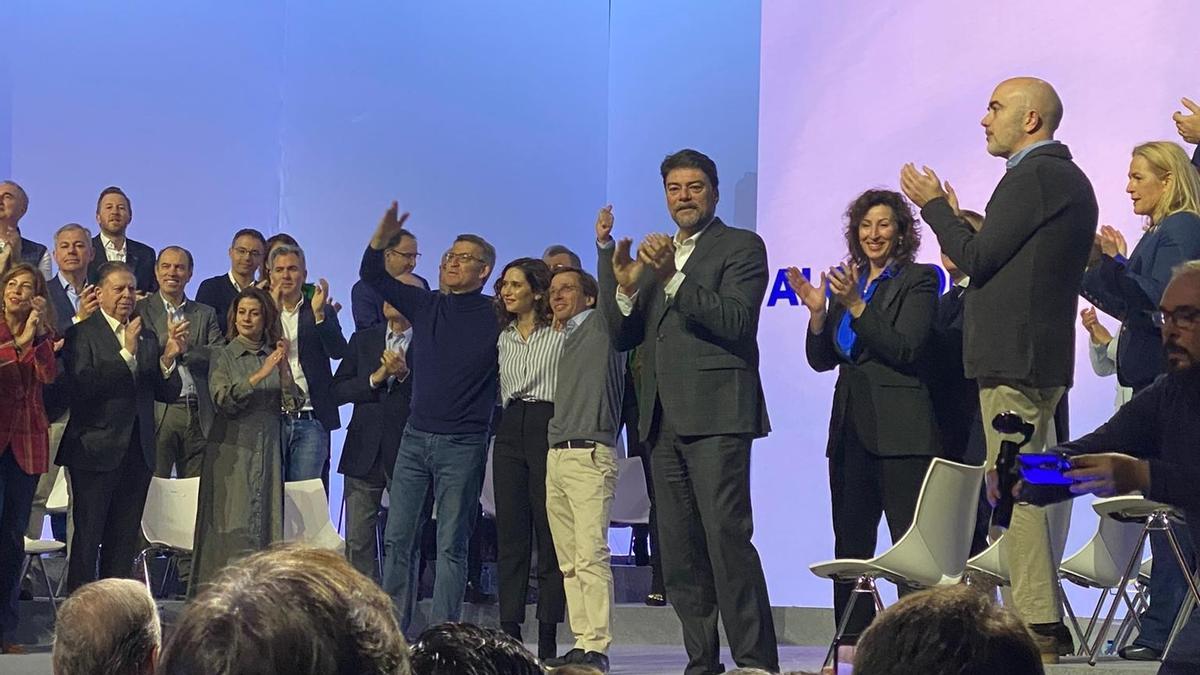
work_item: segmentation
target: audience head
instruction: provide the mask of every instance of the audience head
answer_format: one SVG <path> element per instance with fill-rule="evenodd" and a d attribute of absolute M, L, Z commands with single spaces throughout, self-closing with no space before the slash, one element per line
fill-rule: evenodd
<path fill-rule="evenodd" d="M 269 280 L 271 289 L 279 291 L 284 299 L 293 304 L 300 295 L 307 276 L 306 262 L 303 250 L 296 246 L 285 244 L 276 244 L 270 251 L 268 255 Z"/>
<path fill-rule="evenodd" d="M 187 283 L 191 280 L 194 261 L 191 252 L 180 246 L 172 245 L 163 248 L 158 255 L 155 267 L 155 274 L 161 293 L 168 298 L 181 298 L 184 294 Z"/>
<path fill-rule="evenodd" d="M 1175 142 L 1159 141 L 1141 144 L 1133 150 L 1128 176 L 1129 180 L 1126 190 L 1132 200 L 1135 214 L 1147 217 L 1152 225 L 1160 224 L 1166 217 L 1177 212 L 1186 211 L 1200 215 L 1200 176 L 1183 149 Z"/>
<path fill-rule="evenodd" d="M 1175 371 L 1200 367 L 1200 260 L 1192 260 L 1176 267 L 1160 301 L 1160 314 L 1161 332 L 1169 369 Z"/>
<path fill-rule="evenodd" d="M 100 307 L 106 314 L 122 323 L 128 321 L 132 314 L 136 301 L 136 279 L 131 267 L 125 263 L 117 261 L 109 261 L 100 266 L 98 273 L 97 289 Z"/>
<path fill-rule="evenodd" d="M 552 272 L 563 267 L 582 268 L 582 262 L 578 255 L 566 246 L 559 244 L 553 244 L 545 249 L 542 259 Z"/>
<path fill-rule="evenodd" d="M 594 667 L 580 664 L 570 664 L 554 668 L 548 671 L 549 675 L 602 675 L 602 671 Z M 767 671 L 760 671 L 764 673 Z"/>
<path fill-rule="evenodd" d="M 69 223 L 58 229 L 54 236 L 54 249 L 53 253 L 55 261 L 61 271 L 69 273 L 86 273 L 86 269 L 93 259 L 94 253 L 92 243 L 92 234 L 88 229 L 76 223 Z"/>
<path fill-rule="evenodd" d="M 859 639 L 853 670 L 856 675 L 908 675 L 915 673 L 930 675 L 1031 675 L 1044 673 L 1038 649 L 1023 623 L 1009 611 L 975 588 L 960 585 L 923 591 L 906 596 L 879 615 Z"/>
<path fill-rule="evenodd" d="M 251 555 L 226 569 L 186 606 L 176 622 L 159 663 L 159 671 L 168 675 L 220 675 L 286 673 L 293 675 L 409 675 L 408 649 L 396 621 L 391 600 L 374 582 L 353 569 L 342 555 L 332 551 L 292 546 L 282 546 Z"/>
<path fill-rule="evenodd" d="M 391 277 L 398 279 L 414 270 L 418 261 L 420 254 L 418 250 L 418 242 L 415 236 L 407 230 L 401 229 L 388 243 L 384 251 L 384 259 L 385 269 Z"/>
<path fill-rule="evenodd" d="M 506 326 L 517 321 L 521 316 L 531 314 L 537 326 L 549 325 L 552 317 L 549 302 L 550 270 L 543 261 L 535 258 L 523 257 L 508 263 L 494 284 L 494 303 L 501 325 Z"/>
<path fill-rule="evenodd" d="M 45 279 L 38 269 L 27 263 L 18 263 L 11 266 L 0 277 L 0 312 L 18 318 L 22 321 L 26 320 L 33 306 L 34 298 L 41 298 L 46 301 L 42 309 L 41 321 L 43 326 L 53 327 L 55 324 L 53 303 L 49 302 L 49 293 Z"/>
<path fill-rule="evenodd" d="M 892 263 L 906 264 L 913 261 L 920 245 L 920 231 L 910 204 L 901 193 L 888 190 L 870 189 L 858 196 L 847 208 L 845 234 L 849 260 L 855 267 L 864 268 L 871 265 L 881 269 Z"/>
<path fill-rule="evenodd" d="M 132 209 L 130 200 L 120 187 L 110 186 L 100 192 L 97 204 L 96 220 L 102 232 L 110 237 L 123 237 L 132 218 Z"/>
<path fill-rule="evenodd" d="M 412 649 L 412 667 L 414 675 L 542 675 L 543 671 L 534 657 L 521 643 L 502 631 L 463 623 L 442 623 L 426 629 L 418 638 Z"/>
<path fill-rule="evenodd" d="M 555 323 L 562 324 L 589 308 L 594 307 L 599 294 L 597 281 L 588 273 L 580 269 L 572 267 L 559 267 L 553 272 L 549 287 L 550 306 Z"/>
<path fill-rule="evenodd" d="M 439 279 L 441 291 L 447 293 L 468 293 L 481 289 L 494 267 L 496 255 L 494 247 L 480 236 L 472 234 L 459 234 L 451 248 L 442 256 Z"/>
<path fill-rule="evenodd" d="M 273 249 L 281 245 L 287 245 L 299 248 L 299 245 L 296 239 L 290 235 L 285 233 L 277 233 L 266 240 L 264 253 L 260 275 L 260 279 L 269 279 L 269 258 Z"/>
<path fill-rule="evenodd" d="M 228 251 L 231 264 L 231 269 L 234 273 L 243 277 L 253 278 L 255 273 L 263 263 L 266 252 L 266 242 L 261 232 L 252 228 L 244 228 L 235 233 Z"/>
<path fill-rule="evenodd" d="M 982 228 L 984 220 L 983 215 L 971 210 L 961 210 L 958 215 L 970 225 L 975 232 L 979 232 Z M 958 269 L 956 265 L 945 253 L 941 253 L 941 259 L 944 267 L 947 271 L 953 281 L 957 282 L 966 276 Z"/>
<path fill-rule="evenodd" d="M 153 673 L 155 660 L 160 646 L 161 630 L 157 607 L 146 586 L 138 581 L 112 578 L 93 582 L 80 587 L 60 605 L 56 618 L 52 662 L 54 675 L 137 675 Z"/>
<path fill-rule="evenodd" d="M 673 220 L 682 231 L 692 233 L 704 227 L 714 218 L 719 197 L 717 169 L 715 163 L 707 155 L 692 149 L 683 149 L 666 157 L 660 165 L 660 171 L 663 181 L 668 209 Z"/>
<path fill-rule="evenodd" d="M 15 228 L 27 211 L 29 202 L 27 194 L 21 186 L 15 182 L 10 180 L 0 181 L 0 226 Z"/>
<path fill-rule="evenodd" d="M 260 288 L 252 286 L 242 289 L 231 304 L 227 317 L 227 338 L 231 341 L 240 335 L 252 343 L 263 342 L 269 346 L 275 345 L 282 337 L 282 328 L 279 318 L 279 311 L 269 294 Z"/>
<path fill-rule="evenodd" d="M 1051 85 L 1040 79 L 1029 77 L 1019 77 L 1006 80 L 997 85 L 990 98 L 987 112 L 981 121 L 987 142 L 987 151 L 994 156 L 1007 158 L 1029 145 L 1039 141 L 1052 139 L 1063 117 L 1063 107 L 1060 98 Z"/>

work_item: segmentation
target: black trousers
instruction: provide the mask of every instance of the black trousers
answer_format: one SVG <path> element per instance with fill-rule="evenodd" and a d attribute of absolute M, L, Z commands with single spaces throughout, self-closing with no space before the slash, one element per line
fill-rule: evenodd
<path fill-rule="evenodd" d="M 871 558 L 876 554 L 877 532 L 881 516 L 886 515 L 888 528 L 894 543 L 908 530 L 912 520 L 918 495 L 932 456 L 879 457 L 864 449 L 852 430 L 847 430 L 838 449 L 829 461 L 829 471 L 836 558 Z M 875 613 L 874 602 L 862 596 L 856 602 L 842 644 L 855 644 L 858 636 L 873 620 Z M 850 601 L 854 583 L 835 583 L 834 590 L 835 621 L 839 622 Z M 902 586 L 899 590 L 902 595 L 913 590 Z"/>
<path fill-rule="evenodd" d="M 130 448 L 126 450 L 121 466 L 111 471 L 92 471 L 69 467 L 73 490 L 71 507 L 75 526 L 71 553 L 68 566 L 67 586 L 69 592 L 97 578 L 130 577 L 134 560 L 140 551 L 142 540 L 140 523 L 152 472 L 145 460 L 140 445 L 137 427 L 135 425 Z"/>
<path fill-rule="evenodd" d="M 0 639 L 17 628 L 20 575 L 25 558 L 24 537 L 39 476 L 26 474 L 17 463 L 12 446 L 3 447 L 0 456 Z"/>
<path fill-rule="evenodd" d="M 705 675 L 724 672 L 719 656 L 718 615 L 722 621 L 736 666 L 778 671 L 778 650 L 768 593 L 759 556 L 752 542 L 753 526 L 750 486 L 750 437 L 736 435 L 678 436 L 657 403 L 650 437 L 652 474 L 657 500 L 657 518 L 666 593 L 680 620 L 689 661 L 684 675 Z"/>
<path fill-rule="evenodd" d="M 652 573 L 650 593 L 665 595 L 659 540 L 657 528 L 657 512 L 650 460 L 651 448 L 650 443 L 641 441 L 639 437 L 639 422 L 640 418 L 636 391 L 631 370 L 627 369 L 622 404 L 621 424 L 625 428 L 628 456 L 641 458 L 650 507 L 648 525 L 632 525 L 632 545 L 639 565 L 644 564 L 639 560 L 643 556 L 647 556 Z"/>
<path fill-rule="evenodd" d="M 565 614 L 565 593 L 546 513 L 546 460 L 548 452 L 547 427 L 553 415 L 553 404 L 546 402 L 530 402 L 514 401 L 505 408 L 497 432 L 493 454 L 493 474 L 496 511 L 497 563 L 499 582 L 499 619 L 503 622 L 523 623 L 534 540 L 536 535 L 538 588 L 537 619 L 545 623 L 561 623 Z"/>

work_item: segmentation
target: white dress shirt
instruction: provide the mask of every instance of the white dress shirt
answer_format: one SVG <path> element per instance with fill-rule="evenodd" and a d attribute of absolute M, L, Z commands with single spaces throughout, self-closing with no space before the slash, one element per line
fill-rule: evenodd
<path fill-rule="evenodd" d="M 185 320 L 184 307 L 187 302 L 186 298 L 177 306 L 172 305 L 166 297 L 159 293 L 159 296 L 163 303 L 168 319 L 168 331 L 172 322 L 176 323 Z M 197 393 L 194 381 L 187 366 L 179 362 L 178 367 L 182 383 L 180 396 L 196 396 Z"/>
<path fill-rule="evenodd" d="M 127 262 L 126 253 L 127 255 L 127 246 L 125 245 L 118 249 L 114 241 L 107 236 L 104 232 L 100 232 L 99 235 L 103 245 L 105 255 L 107 261 L 112 261 Z"/>
<path fill-rule="evenodd" d="M 709 225 L 707 225 L 695 233 L 680 241 L 679 237 L 681 233 L 677 231 L 674 240 L 675 244 L 674 255 L 676 272 L 662 287 L 669 303 L 686 277 L 682 270 L 694 251 L 698 240 L 706 231 Z M 627 317 L 631 314 L 637 293 L 627 297 L 618 287 L 616 297 L 619 310 Z M 615 245 L 610 240 L 609 245 Z M 652 273 L 649 269 L 645 273 Z"/>
<path fill-rule="evenodd" d="M 294 382 L 304 403 L 298 409 L 305 412 L 313 410 L 306 379 L 299 360 L 299 350 L 298 327 L 300 308 L 305 301 L 302 294 L 300 299 L 292 309 L 284 307 L 280 313 L 280 317 L 284 335 L 289 342 L 288 353 L 288 360 Z"/>

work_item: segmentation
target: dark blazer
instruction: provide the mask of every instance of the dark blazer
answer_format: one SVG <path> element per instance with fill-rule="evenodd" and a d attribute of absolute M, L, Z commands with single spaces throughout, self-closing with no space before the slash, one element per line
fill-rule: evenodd
<path fill-rule="evenodd" d="M 325 312 L 325 320 L 317 325 L 309 301 L 303 300 L 301 306 L 298 322 L 299 359 L 306 381 L 315 416 L 329 432 L 341 427 L 337 403 L 332 394 L 331 388 L 333 376 L 330 360 L 341 360 L 347 353 L 347 343 L 335 313 L 330 309 Z"/>
<path fill-rule="evenodd" d="M 971 464 L 982 464 L 986 458 L 986 444 L 981 417 L 978 386 L 974 380 L 965 377 L 963 365 L 964 296 L 970 289 L 953 285 L 949 291 L 938 298 L 927 357 L 929 378 L 928 383 L 945 457 Z"/>
<path fill-rule="evenodd" d="M 609 324 L 617 350 L 626 351 L 640 346 L 641 367 L 638 375 L 639 437 L 648 441 L 656 398 L 678 435 L 746 434 L 757 438 L 768 434 L 770 426 L 760 380 L 757 335 L 760 311 L 768 280 L 766 249 L 757 233 L 727 226 L 716 218 L 697 240 L 696 247 L 681 271 L 686 277 L 668 305 L 662 286 L 650 271 L 643 274 L 631 314 L 623 317 L 616 303 L 616 282 L 610 266 L 615 246 L 599 247 L 600 308 Z"/>
<path fill-rule="evenodd" d="M 1076 313 L 1082 278 L 1097 227 L 1098 208 L 1092 186 L 1062 143 L 1036 147 L 1000 180 L 987 206 L 985 225 L 978 233 L 956 216 L 944 197 L 928 202 L 921 215 L 935 232 L 942 250 L 972 281 L 965 308 L 964 362 L 966 375 L 983 384 L 998 381 L 1037 387 L 1069 386 L 1073 382 Z"/>
<path fill-rule="evenodd" d="M 155 273 L 156 252 L 153 248 L 140 242 L 126 238 L 126 264 L 133 269 L 137 284 L 137 291 L 144 293 L 154 293 L 158 288 Z M 92 240 L 94 254 L 92 262 L 88 265 L 88 279 L 90 283 L 97 283 L 99 269 L 107 260 L 103 242 L 98 233 Z"/>
<path fill-rule="evenodd" d="M 212 426 L 214 415 L 214 408 L 208 385 L 211 351 L 225 344 L 216 322 L 215 313 L 211 307 L 194 300 L 187 300 L 184 305 L 184 315 L 189 324 L 188 350 L 177 359 L 179 363 L 187 367 L 196 388 L 197 405 L 202 433 L 207 436 Z M 158 337 L 159 349 L 164 348 L 168 331 L 166 309 L 160 294 L 155 293 L 137 302 L 136 313 L 142 317 L 144 324 L 151 328 Z M 165 404 L 159 402 L 155 407 L 156 428 L 160 424 L 166 409 Z"/>
<path fill-rule="evenodd" d="M 62 361 L 62 352 L 55 355 L 58 367 L 55 381 L 43 387 L 43 400 L 47 417 L 51 421 L 57 420 L 68 410 L 70 402 L 70 390 L 65 365 Z M 48 295 L 55 312 L 56 332 L 60 338 L 64 337 L 73 324 L 72 320 L 76 310 L 67 294 L 58 274 L 47 281 Z"/>
<path fill-rule="evenodd" d="M 822 333 L 816 334 L 806 331 L 806 356 L 811 367 L 820 372 L 838 368 L 826 455 L 833 456 L 840 445 L 846 425 L 852 425 L 865 449 L 879 456 L 931 456 L 940 454 L 941 443 L 927 382 L 928 371 L 925 359 L 934 318 L 939 281 L 937 273 L 931 266 L 911 263 L 902 266 L 894 276 L 880 282 L 862 315 L 850 322 L 858 337 L 853 361 L 847 361 L 835 347 L 837 327 L 846 310 L 840 303 L 832 302 Z"/>
<path fill-rule="evenodd" d="M 238 294 L 238 291 L 229 278 L 228 272 L 204 280 L 200 283 L 195 297 L 196 301 L 209 306 L 214 310 L 217 325 L 222 336 L 227 335 L 227 317 L 229 308 Z"/>
<path fill-rule="evenodd" d="M 1154 229 L 1144 234 L 1124 264 L 1106 255 L 1086 271 L 1083 278 L 1082 295 L 1099 309 L 1121 321 L 1116 363 L 1118 379 L 1121 384 L 1139 390 L 1151 384 L 1158 375 L 1166 371 L 1167 365 L 1161 342 L 1161 333 L 1151 320 L 1175 266 L 1200 257 L 1200 215 L 1186 212 L 1169 215 Z"/>
<path fill-rule="evenodd" d="M 380 325 L 355 332 L 350 338 L 347 355 L 340 362 L 332 383 L 332 395 L 337 405 L 354 403 L 353 414 L 346 433 L 338 472 L 348 476 L 366 479 L 380 454 L 389 478 L 395 464 L 402 433 L 409 415 L 412 386 L 411 374 L 402 381 L 376 388 L 370 386 L 369 377 L 378 367 L 386 342 L 387 325 Z"/>
<path fill-rule="evenodd" d="M 132 373 L 120 354 L 121 346 L 102 312 L 98 310 L 87 319 L 75 325 L 68 331 L 62 352 L 71 388 L 71 415 L 59 447 L 56 462 L 60 465 L 90 471 L 110 471 L 118 468 L 131 444 L 135 421 L 140 435 L 140 444 L 147 466 L 153 468 L 155 464 L 155 435 L 154 400 L 169 402 L 178 399 L 181 383 L 177 370 L 164 379 L 159 362 L 161 353 L 157 336 L 144 320 L 136 354 L 136 375 Z"/>

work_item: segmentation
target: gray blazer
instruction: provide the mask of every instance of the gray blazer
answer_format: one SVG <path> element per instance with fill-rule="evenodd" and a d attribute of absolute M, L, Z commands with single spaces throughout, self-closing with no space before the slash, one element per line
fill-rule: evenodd
<path fill-rule="evenodd" d="M 214 416 L 212 400 L 209 392 L 208 377 L 212 349 L 225 345 L 213 308 L 188 298 L 183 307 L 185 318 L 190 322 L 189 331 L 188 350 L 180 357 L 179 362 L 188 368 L 197 389 L 198 409 L 202 432 L 206 437 L 210 433 Z M 136 312 L 158 337 L 160 350 L 164 347 L 168 333 L 166 309 L 161 295 L 156 292 L 137 302 Z M 161 424 L 167 404 L 155 402 L 155 429 Z"/>
<path fill-rule="evenodd" d="M 648 272 L 643 275 L 631 315 L 623 317 L 616 303 L 616 284 L 611 265 L 614 246 L 598 248 L 599 305 L 610 326 L 616 348 L 621 351 L 640 348 L 641 366 L 636 377 L 640 439 L 648 441 L 656 397 L 678 435 L 710 435 L 743 434 L 761 438 L 771 431 L 760 380 L 757 335 L 760 309 L 768 282 L 766 247 L 756 232 L 727 226 L 715 218 L 698 240 L 695 248 L 682 270 L 686 278 L 669 304 L 661 284 Z"/>

